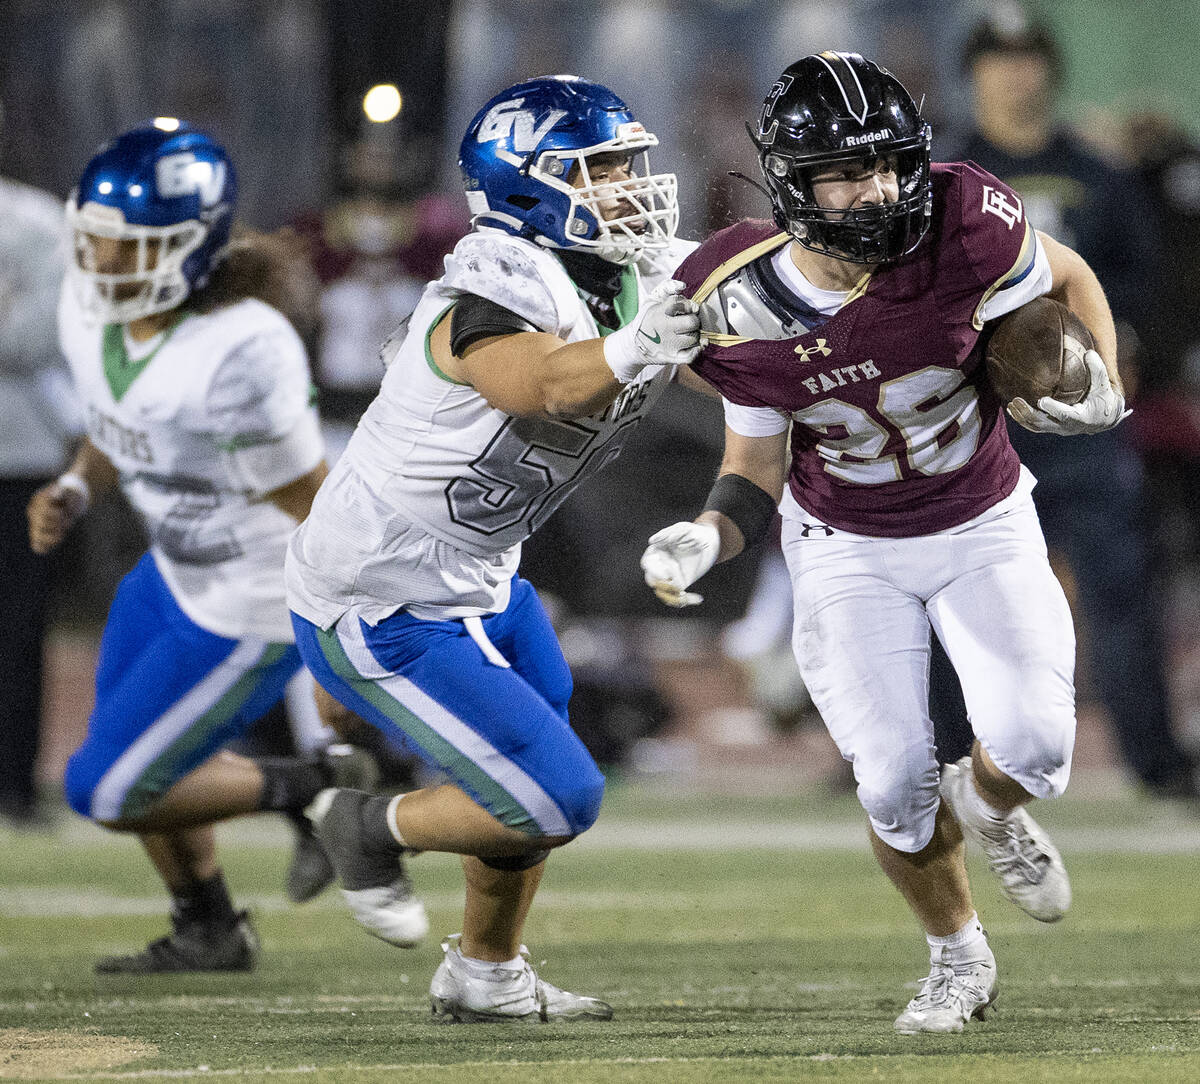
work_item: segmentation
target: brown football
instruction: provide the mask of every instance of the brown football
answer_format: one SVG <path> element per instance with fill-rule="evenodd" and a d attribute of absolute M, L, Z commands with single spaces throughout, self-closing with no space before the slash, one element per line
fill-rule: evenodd
<path fill-rule="evenodd" d="M 985 351 L 986 369 L 995 390 L 1005 405 L 1018 396 L 1034 407 L 1040 398 L 1048 396 L 1067 404 L 1079 403 L 1089 391 L 1090 375 L 1083 355 L 1095 346 L 1089 330 L 1069 308 L 1043 295 L 996 320 Z"/>

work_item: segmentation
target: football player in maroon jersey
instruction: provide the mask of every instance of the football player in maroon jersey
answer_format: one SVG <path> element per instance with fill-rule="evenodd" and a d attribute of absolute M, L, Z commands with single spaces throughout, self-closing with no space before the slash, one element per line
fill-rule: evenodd
<path fill-rule="evenodd" d="M 895 1025 L 899 1032 L 959 1031 L 995 999 L 996 963 L 973 907 L 964 864 L 964 835 L 981 846 L 1008 897 L 1039 921 L 1057 921 L 1070 904 L 1070 885 L 1059 854 L 1023 805 L 1064 792 L 1074 740 L 1074 637 L 1068 605 L 1050 567 L 1030 492 L 1035 482 L 1009 445 L 999 400 L 986 379 L 981 336 L 988 322 L 1047 292 L 1078 313 L 1094 334 L 1091 390 L 1080 405 L 1014 400 L 1008 411 L 1026 427 L 1065 434 L 1098 432 L 1116 425 L 1124 414 L 1112 318 L 1096 278 L 1078 254 L 1031 228 L 1014 191 L 971 163 L 930 164 L 931 131 L 905 88 L 889 73 L 858 55 L 826 52 L 792 64 L 770 90 L 753 136 L 772 204 L 775 222 L 744 221 L 711 237 L 677 272 L 701 310 L 707 345 L 694 369 L 723 394 L 727 422 L 724 464 L 702 514 L 654 534 L 641 561 L 648 583 L 672 606 L 701 601 L 688 587 L 717 561 L 732 557 L 764 533 L 778 503 L 795 605 L 793 646 L 806 686 L 854 774 L 877 858 L 926 929 L 933 967 Z M 928 706 L 929 628 L 933 627 L 959 672 L 976 738 L 973 754 L 939 773 Z"/>

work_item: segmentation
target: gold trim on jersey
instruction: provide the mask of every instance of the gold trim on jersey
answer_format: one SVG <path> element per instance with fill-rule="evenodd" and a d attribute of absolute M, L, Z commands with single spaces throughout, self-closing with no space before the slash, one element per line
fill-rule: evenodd
<path fill-rule="evenodd" d="M 789 233 L 782 232 L 737 253 L 714 269 L 692 296 L 692 300 L 699 306 L 711 294 L 722 281 L 757 258 L 780 247 L 792 239 Z"/>
<path fill-rule="evenodd" d="M 839 311 L 866 294 L 870 280 L 873 274 L 873 270 L 867 270 L 849 292 L 839 308 Z"/>
<path fill-rule="evenodd" d="M 723 282 L 739 270 L 760 257 L 774 251 L 793 238 L 784 231 L 737 253 L 714 269 L 692 296 L 692 300 L 699 305 Z M 719 348 L 726 348 L 752 341 L 751 337 L 715 332 L 701 332 L 701 339 L 704 344 Z M 857 281 L 839 307 L 839 311 L 866 293 L 873 271 L 868 269 Z"/>
<path fill-rule="evenodd" d="M 1024 271 L 1035 257 L 1031 250 L 1036 243 L 1036 235 L 1027 220 L 1025 226 L 1025 233 L 1017 259 L 1007 272 L 994 282 L 983 295 L 972 316 L 972 325 L 976 331 L 981 331 L 983 327 L 981 316 L 983 310 L 989 300 L 1010 281 Z"/>

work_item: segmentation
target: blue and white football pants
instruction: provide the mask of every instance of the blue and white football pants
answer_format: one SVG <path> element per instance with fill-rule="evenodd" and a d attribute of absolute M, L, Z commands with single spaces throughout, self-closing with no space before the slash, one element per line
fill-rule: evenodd
<path fill-rule="evenodd" d="M 325 631 L 293 613 L 298 648 L 307 666 L 330 694 L 381 730 L 393 744 L 439 770 L 503 824 L 532 836 L 574 836 L 591 826 L 598 815 L 604 786 L 603 776 L 568 722 L 567 706 L 572 690 L 571 675 L 539 598 L 527 581 L 514 577 L 508 608 L 478 620 L 422 620 L 401 611 L 372 626 L 350 612 Z"/>
<path fill-rule="evenodd" d="M 295 645 L 254 639 L 232 640 L 203 629 L 184 614 L 171 594 L 149 553 L 145 555 L 119 586 L 104 629 L 96 675 L 96 699 L 84 742 L 68 762 L 64 784 L 68 802 L 77 813 L 104 822 L 140 818 L 178 781 L 243 732 L 279 699 L 287 682 L 302 665 Z"/>

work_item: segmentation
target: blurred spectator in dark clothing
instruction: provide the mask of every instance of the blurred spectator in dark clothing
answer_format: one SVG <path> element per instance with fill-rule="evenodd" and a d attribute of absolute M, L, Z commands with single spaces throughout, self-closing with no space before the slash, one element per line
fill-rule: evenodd
<path fill-rule="evenodd" d="M 425 191 L 431 174 L 427 157 L 416 148 L 402 144 L 399 129 L 373 125 L 342 151 L 336 197 L 324 213 L 312 213 L 297 220 L 297 227 L 310 241 L 315 268 L 321 281 L 320 326 L 313 351 L 320 410 L 331 460 L 339 454 L 363 411 L 377 393 L 383 371 L 379 358 L 380 347 L 410 314 L 426 282 L 440 276 L 444 257 L 470 226 L 462 196 L 454 199 Z"/>
<path fill-rule="evenodd" d="M 55 333 L 55 313 L 62 274 L 62 208 L 57 198 L 0 176 L 0 594 L 7 616 L 0 645 L 0 818 L 20 827 L 40 822 L 35 770 L 40 738 L 43 691 L 43 658 L 50 579 L 49 560 L 30 551 L 25 509 L 33 493 L 61 470 L 81 428 L 82 419 Z"/>
<path fill-rule="evenodd" d="M 1034 498 L 1049 547 L 1067 559 L 1077 587 L 1077 610 L 1096 694 L 1111 718 L 1125 762 L 1150 790 L 1165 795 L 1193 795 L 1196 787 L 1195 767 L 1173 735 L 1166 690 L 1159 587 L 1152 567 L 1151 536 L 1142 463 L 1125 426 L 1078 442 L 1030 432 L 1010 422 L 1011 443 L 1038 480 Z M 1160 245 L 1146 192 L 1138 179 L 1098 158 L 1056 119 L 1057 93 L 1064 75 L 1064 59 L 1057 41 L 1045 26 L 1029 21 L 1016 5 L 1002 4 L 974 28 L 964 48 L 963 64 L 973 80 L 975 128 L 951 157 L 973 160 L 1012 186 L 1024 200 L 1030 223 L 1076 250 L 1097 273 L 1121 329 L 1121 365 L 1127 389 L 1137 384 L 1129 364 L 1136 354 L 1142 321 L 1158 288 Z M 950 663 L 938 647 L 931 677 L 931 697 L 940 757 L 951 762 L 968 751 L 971 737 Z"/>
<path fill-rule="evenodd" d="M 1155 505 L 1161 517 L 1159 534 L 1169 558 L 1180 573 L 1195 569 L 1200 553 L 1200 262 L 1196 255 L 1200 248 L 1200 145 L 1181 125 L 1163 114 L 1148 112 L 1131 115 L 1124 128 L 1125 146 L 1150 194 L 1164 240 L 1164 274 L 1158 290 L 1147 301 L 1149 313 L 1144 332 L 1144 351 L 1155 363 L 1146 370 L 1136 412 L 1129 420 L 1131 430 L 1145 459 Z"/>
<path fill-rule="evenodd" d="M 1149 194 L 1162 240 L 1163 276 L 1152 296 L 1140 299 L 1149 312 L 1143 330 L 1144 354 L 1154 361 L 1143 374 L 1143 390 L 1148 393 L 1183 388 L 1200 395 L 1200 281 L 1200 151 L 1200 144 L 1178 123 L 1159 113 L 1139 113 L 1130 117 L 1126 125 L 1126 144 L 1136 171 Z"/>

